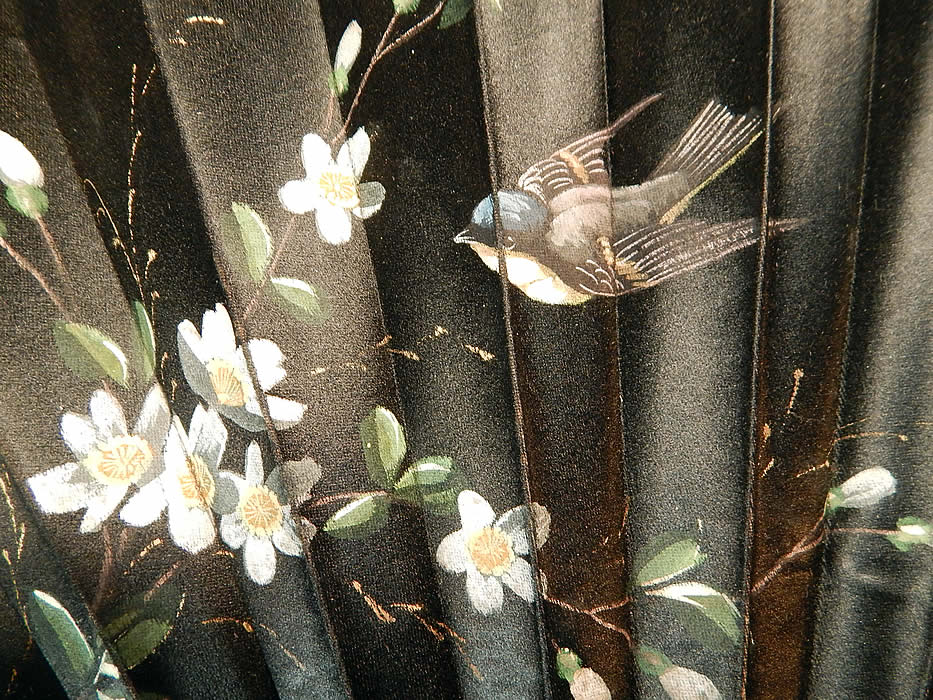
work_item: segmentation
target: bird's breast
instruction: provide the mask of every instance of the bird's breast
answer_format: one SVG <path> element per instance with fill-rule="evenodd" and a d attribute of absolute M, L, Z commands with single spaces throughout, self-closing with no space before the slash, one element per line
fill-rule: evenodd
<path fill-rule="evenodd" d="M 506 271 L 509 281 L 529 297 L 536 301 L 549 304 L 576 304 L 588 301 L 591 297 L 567 285 L 555 272 L 532 257 L 512 252 L 505 252 Z M 499 269 L 499 259 L 496 249 L 479 243 L 470 243 L 471 247 L 489 269 L 497 273 Z"/>

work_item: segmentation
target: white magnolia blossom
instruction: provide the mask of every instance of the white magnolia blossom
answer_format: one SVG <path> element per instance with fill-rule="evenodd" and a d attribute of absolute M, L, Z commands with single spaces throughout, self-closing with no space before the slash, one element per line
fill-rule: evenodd
<path fill-rule="evenodd" d="M 603 678 L 592 669 L 587 667 L 583 667 L 574 672 L 570 685 L 570 691 L 574 700 L 611 700 L 611 693 Z"/>
<path fill-rule="evenodd" d="M 475 491 L 465 490 L 458 495 L 458 505 L 462 528 L 444 537 L 437 549 L 436 558 L 441 567 L 450 573 L 465 573 L 467 593 L 474 608 L 481 613 L 488 615 L 500 610 L 503 603 L 503 583 L 524 600 L 531 602 L 535 599 L 535 586 L 532 566 L 521 556 L 530 554 L 529 515 L 527 507 L 523 505 L 511 509 L 497 519 L 493 510 L 486 500 Z"/>
<path fill-rule="evenodd" d="M 314 211 L 319 235 L 327 242 L 336 245 L 349 241 L 351 234 L 351 215 L 364 219 L 376 213 L 381 207 L 385 193 L 384 187 L 378 182 L 360 183 L 360 178 L 370 155 L 370 138 L 362 127 L 340 147 L 335 161 L 329 144 L 316 134 L 308 133 L 302 140 L 302 159 L 306 174 L 305 178 L 288 182 L 277 192 L 282 205 L 293 213 L 304 214 Z"/>
<path fill-rule="evenodd" d="M 838 500 L 833 504 L 837 507 L 856 508 L 864 508 L 875 504 L 884 498 L 894 494 L 896 489 L 896 480 L 888 470 L 880 467 L 874 467 L 859 472 L 844 482 L 838 489 Z"/>
<path fill-rule="evenodd" d="M 246 430 L 261 431 L 266 429 L 260 406 L 250 376 L 242 347 L 237 344 L 229 314 L 224 306 L 218 302 L 213 310 L 204 311 L 200 333 L 188 319 L 180 323 L 177 332 L 180 359 L 186 379 L 191 387 L 208 405 Z M 283 356 L 276 343 L 265 339 L 251 339 L 247 345 L 261 389 L 266 393 L 286 377 L 286 372 L 282 366 Z M 295 425 L 302 419 L 307 405 L 265 393 L 272 422 L 278 430 Z"/>
<path fill-rule="evenodd" d="M 61 418 L 60 435 L 77 460 L 50 469 L 26 480 L 40 507 L 46 513 L 64 513 L 87 509 L 80 526 L 81 533 L 95 532 L 114 511 L 134 484 L 139 489 L 122 508 L 119 517 L 128 522 L 144 520 L 150 508 L 151 485 L 163 471 L 163 449 L 170 422 L 170 412 L 161 389 L 154 385 L 146 396 L 133 430 L 128 429 L 122 408 L 115 397 L 106 390 L 97 390 L 92 394 L 89 404 L 89 415 L 67 413 Z"/>
<path fill-rule="evenodd" d="M 334 71 L 341 70 L 348 73 L 354 64 L 358 56 L 361 47 L 362 31 L 360 25 L 356 20 L 352 20 L 346 28 L 338 44 L 334 61 Z"/>
<path fill-rule="evenodd" d="M 44 182 L 44 175 L 39 163 L 23 143 L 5 131 L 0 130 L 0 179 L 6 186 L 28 185 L 42 188 Z"/>
<path fill-rule="evenodd" d="M 300 556 L 303 551 L 288 504 L 283 504 L 284 496 L 277 470 L 273 471 L 265 482 L 262 455 L 259 445 L 252 441 L 246 451 L 245 478 L 228 471 L 220 471 L 220 478 L 233 482 L 238 495 L 237 504 L 233 511 L 221 517 L 221 537 L 233 549 L 243 548 L 245 569 L 250 579 L 261 585 L 266 585 L 273 580 L 276 570 L 276 549 L 288 556 Z"/>
<path fill-rule="evenodd" d="M 720 700 L 721 696 L 718 690 L 710 678 L 691 669 L 672 665 L 662 672 L 658 677 L 662 686 L 672 700 Z"/>
<path fill-rule="evenodd" d="M 148 507 L 132 514 L 134 520 L 124 519 L 133 526 L 145 526 L 154 521 L 167 509 L 169 532 L 175 544 L 191 553 L 198 553 L 214 542 L 216 535 L 213 512 L 230 513 L 237 504 L 236 490 L 229 481 L 219 479 L 219 468 L 225 448 L 228 434 L 219 414 L 214 409 L 206 410 L 198 404 L 191 419 L 190 431 L 186 432 L 179 419 L 175 417 L 169 430 L 164 449 L 164 470 L 160 477 L 141 489 L 140 494 L 146 493 Z"/>

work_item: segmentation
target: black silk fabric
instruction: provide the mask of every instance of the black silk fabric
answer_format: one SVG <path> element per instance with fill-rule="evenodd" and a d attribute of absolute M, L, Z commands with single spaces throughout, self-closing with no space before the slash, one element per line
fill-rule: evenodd
<path fill-rule="evenodd" d="M 933 40 L 930 3 L 865 1 L 382 0 L 0 0 L 0 494 L 0 686 L 10 698 L 673 698 L 922 698 L 933 692 L 933 312 Z M 512 198 L 526 169 L 551 155 L 597 197 L 646 180 L 711 100 L 761 123 L 759 135 L 692 193 L 684 217 L 772 230 L 752 244 L 641 290 L 567 305 L 536 302 L 510 281 Z M 661 96 L 607 141 L 603 182 L 568 147 L 651 95 Z M 492 270 L 458 236 L 491 193 L 487 208 Z"/>

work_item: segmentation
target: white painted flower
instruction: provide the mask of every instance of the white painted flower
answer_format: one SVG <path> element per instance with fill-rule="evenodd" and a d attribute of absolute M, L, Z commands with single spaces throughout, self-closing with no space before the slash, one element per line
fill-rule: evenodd
<path fill-rule="evenodd" d="M 327 242 L 336 245 L 346 243 L 351 237 L 351 214 L 364 220 L 380 210 L 386 190 L 379 182 L 359 183 L 359 181 L 370 154 L 370 138 L 362 127 L 339 148 L 336 161 L 332 155 L 331 147 L 318 134 L 308 133 L 302 140 L 302 159 L 306 174 L 305 178 L 288 182 L 277 192 L 282 205 L 292 213 L 303 214 L 314 211 L 319 235 Z"/>
<path fill-rule="evenodd" d="M 884 498 L 894 494 L 896 490 L 896 480 L 888 470 L 880 467 L 864 469 L 848 479 L 838 487 L 831 489 L 828 495 L 826 507 L 830 513 L 838 508 L 851 508 L 856 509 L 868 507 L 876 504 Z"/>
<path fill-rule="evenodd" d="M 273 470 L 264 483 L 263 478 L 264 471 L 261 451 L 257 442 L 251 442 L 246 451 L 245 478 L 227 471 L 220 471 L 221 480 L 227 479 L 233 482 L 238 494 L 237 504 L 233 511 L 221 517 L 221 537 L 233 549 L 243 548 L 245 569 L 249 577 L 258 584 L 265 585 L 273 580 L 276 569 L 276 549 L 288 556 L 301 556 L 302 549 L 290 511 L 290 507 L 285 500 L 278 469 Z"/>
<path fill-rule="evenodd" d="M 237 344 L 229 314 L 224 306 L 218 302 L 214 310 L 206 310 L 203 316 L 201 334 L 188 319 L 180 323 L 177 332 L 180 359 L 186 379 L 191 387 L 210 406 L 248 431 L 262 431 L 266 428 L 242 348 Z M 283 356 L 276 343 L 265 339 L 251 339 L 247 344 L 262 392 L 267 392 L 287 376 L 282 364 Z M 277 429 L 283 429 L 294 425 L 302 419 L 306 405 L 266 393 L 266 399 L 272 421 Z"/>
<path fill-rule="evenodd" d="M 129 524 L 136 526 L 149 525 L 167 509 L 169 531 L 173 541 L 180 547 L 191 553 L 198 553 L 214 542 L 216 535 L 213 513 L 229 513 L 235 508 L 237 501 L 236 489 L 228 480 L 219 480 L 219 470 L 228 435 L 220 416 L 214 409 L 206 410 L 198 404 L 191 419 L 190 431 L 186 432 L 179 419 L 174 416 L 164 447 L 164 470 L 160 477 L 141 489 L 140 494 L 146 493 L 147 506 L 134 512 L 121 512 L 121 517 Z"/>
<path fill-rule="evenodd" d="M 6 186 L 28 185 L 42 188 L 44 182 L 44 175 L 39 163 L 23 143 L 5 131 L 0 130 L 0 179 Z"/>
<path fill-rule="evenodd" d="M 587 667 L 584 667 L 577 670 L 573 675 L 570 685 L 570 691 L 574 700 L 611 700 L 611 693 L 603 678 L 592 669 Z"/>
<path fill-rule="evenodd" d="M 132 431 L 128 429 L 122 408 L 114 396 L 106 390 L 97 390 L 92 394 L 89 404 L 89 416 L 67 413 L 61 419 L 61 436 L 77 460 L 48 470 L 30 478 L 27 482 L 42 510 L 48 513 L 64 513 L 87 509 L 79 529 L 82 533 L 95 532 L 114 511 L 133 484 L 141 489 L 129 499 L 121 511 L 121 518 L 137 519 L 151 507 L 148 501 L 152 489 L 146 488 L 162 473 L 163 459 L 162 452 L 170 421 L 170 412 L 161 389 L 154 385 L 146 396 L 140 413 Z"/>
<path fill-rule="evenodd" d="M 465 490 L 457 496 L 462 528 L 446 536 L 437 548 L 436 558 L 440 566 L 450 573 L 465 573 L 467 591 L 472 604 L 477 611 L 488 615 L 501 609 L 503 601 L 503 583 L 524 600 L 532 602 L 536 596 L 532 566 L 521 556 L 530 554 L 530 539 L 528 531 L 529 516 L 527 507 L 523 505 L 509 510 L 497 520 L 494 512 L 486 500 L 476 492 Z"/>
<path fill-rule="evenodd" d="M 658 676 L 659 681 L 671 700 L 721 700 L 721 695 L 713 682 L 706 676 L 691 669 L 679 666 L 671 665 Z"/>

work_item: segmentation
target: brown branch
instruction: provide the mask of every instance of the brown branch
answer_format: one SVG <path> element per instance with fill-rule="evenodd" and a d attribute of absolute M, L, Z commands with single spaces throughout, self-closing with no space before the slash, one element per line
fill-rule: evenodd
<path fill-rule="evenodd" d="M 392 494 L 385 490 L 376 490 L 372 491 L 347 492 L 329 495 L 329 496 L 322 497 L 307 505 L 309 508 L 319 507 L 344 500 L 348 500 L 366 497 L 366 496 L 383 495 L 391 498 Z"/>
<path fill-rule="evenodd" d="M 901 534 L 901 530 L 889 530 L 869 528 L 833 528 L 829 530 L 831 534 L 839 533 L 850 534 L 868 534 L 888 536 Z"/>
<path fill-rule="evenodd" d="M 33 277 L 43 290 L 62 315 L 66 321 L 70 321 L 70 315 L 62 299 L 57 293 L 53 291 L 45 278 L 22 254 L 15 250 L 5 237 L 0 237 L 0 245 L 10 256 L 15 261 L 19 267 Z"/>
<path fill-rule="evenodd" d="M 40 215 L 35 218 L 41 232 L 46 245 L 53 257 L 57 268 L 64 282 L 70 282 L 70 277 L 65 266 L 60 252 L 44 220 Z"/>
<path fill-rule="evenodd" d="M 605 628 L 622 635 L 630 647 L 634 647 L 634 642 L 629 631 L 619 626 L 602 619 L 597 612 L 604 612 L 613 609 L 618 609 L 624 607 L 632 601 L 627 599 L 619 603 L 588 609 L 582 609 L 574 606 L 561 600 L 545 595 L 544 600 L 570 612 L 583 615 L 589 618 L 599 625 Z"/>
<path fill-rule="evenodd" d="M 767 585 L 788 565 L 816 547 L 823 541 L 825 519 L 822 515 L 807 534 L 788 552 L 779 558 L 776 562 L 750 589 L 750 594 L 756 594 Z"/>
<path fill-rule="evenodd" d="M 258 285 L 250 299 L 242 315 L 242 320 L 245 321 L 252 312 L 263 290 L 271 278 L 277 265 L 280 260 L 289 240 L 295 229 L 298 215 L 293 215 L 290 219 L 281 240 L 277 245 L 276 250 L 271 261 L 266 267 L 263 279 Z"/>

